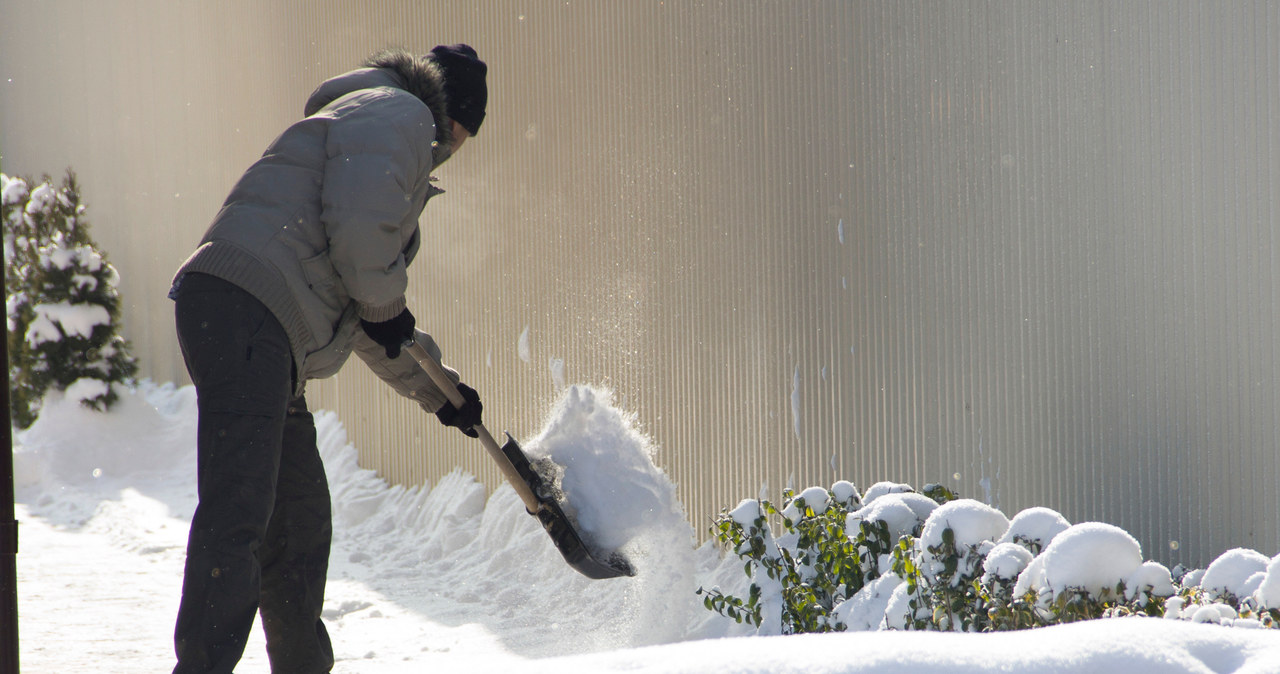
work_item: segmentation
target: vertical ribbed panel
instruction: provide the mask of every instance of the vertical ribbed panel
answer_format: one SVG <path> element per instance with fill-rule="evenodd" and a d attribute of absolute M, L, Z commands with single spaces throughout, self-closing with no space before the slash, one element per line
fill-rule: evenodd
<path fill-rule="evenodd" d="M 182 377 L 164 289 L 237 176 L 300 111 L 312 87 L 383 47 L 470 41 L 490 64 L 490 112 L 481 134 L 438 173 L 446 193 L 423 215 L 425 246 L 411 272 L 410 305 L 456 367 L 484 394 L 490 425 L 526 438 L 538 430 L 563 380 L 607 385 L 653 438 L 695 525 L 744 497 L 837 480 L 942 482 L 1012 513 L 1034 504 L 1054 507 L 1074 521 L 1103 520 L 1128 528 L 1157 560 L 1201 563 L 1237 544 L 1274 554 L 1280 541 L 1276 315 L 1280 307 L 1276 182 L 1280 169 L 1280 16 L 1272 3 L 744 3 L 728 2 L 482 4 L 433 2 L 209 3 L 138 1 L 126 4 L 0 2 L 0 137 L 6 173 L 79 171 L 97 237 L 121 271 L 129 334 L 149 376 L 165 381 Z M 312 405 L 338 411 L 366 465 L 399 482 L 419 483 L 461 466 L 492 485 L 500 478 L 480 449 L 403 402 L 355 362 L 336 379 L 312 385 Z"/>

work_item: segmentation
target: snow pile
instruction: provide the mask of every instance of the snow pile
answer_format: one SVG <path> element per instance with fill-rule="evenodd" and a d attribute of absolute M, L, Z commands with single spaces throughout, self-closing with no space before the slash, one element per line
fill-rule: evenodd
<path fill-rule="evenodd" d="M 567 388 L 549 415 L 540 434 L 522 445 L 531 459 L 548 458 L 562 469 L 560 485 L 567 514 L 577 523 L 585 541 L 603 551 L 621 551 L 636 571 L 636 578 L 612 580 L 603 587 L 616 592 L 622 605 L 607 608 L 610 614 L 599 619 L 623 629 L 626 645 L 669 642 L 682 638 L 689 620 L 697 620 L 693 612 L 674 611 L 666 594 L 674 589 L 694 592 L 694 533 L 676 496 L 675 486 L 654 461 L 656 450 L 651 440 L 636 429 L 634 417 L 618 410 L 608 389 L 576 385 Z M 651 625 L 648 635 L 636 641 L 633 621 Z M 565 571 L 562 563 L 555 570 L 558 575 Z"/>
<path fill-rule="evenodd" d="M 1043 507 L 1032 507 L 1019 512 L 1011 520 L 1007 531 L 1000 539 L 999 543 L 1013 543 L 1021 545 L 1036 553 L 1041 551 L 1058 535 L 1070 527 L 1070 523 L 1059 513 L 1051 509 Z"/>
<path fill-rule="evenodd" d="M 998 510 L 972 499 L 961 499 L 941 505 L 929 517 L 925 524 L 918 543 L 924 573 L 927 578 L 934 578 L 944 567 L 943 555 L 956 555 L 959 559 L 959 565 L 950 581 L 957 582 L 975 572 L 981 557 L 1008 528 L 1009 520 Z"/>
<path fill-rule="evenodd" d="M 889 494 L 909 493 L 914 491 L 913 487 L 907 484 L 882 481 L 874 484 L 867 489 L 863 497 L 863 503 L 869 504 L 882 496 Z"/>
<path fill-rule="evenodd" d="M 1262 581 L 1255 592 L 1254 597 L 1262 608 L 1274 610 L 1280 609 L 1280 554 L 1269 561 Z"/>
<path fill-rule="evenodd" d="M 1247 623 L 1218 606 L 1188 606 L 1183 620 L 1113 620 L 1058 626 L 1010 634 L 903 633 L 802 635 L 775 639 L 742 636 L 746 630 L 700 607 L 696 586 L 740 587 L 745 581 L 740 562 L 706 547 L 695 549 L 669 482 L 651 463 L 652 446 L 598 389 L 576 389 L 555 409 L 533 446 L 556 457 L 579 456 L 564 479 L 577 482 L 578 513 L 603 524 L 612 516 L 629 532 L 618 537 L 640 572 L 635 578 L 593 582 L 570 570 L 509 487 L 489 494 L 469 476 L 456 471 L 430 486 L 392 487 L 358 465 L 339 418 L 331 412 L 316 412 L 318 435 L 334 501 L 335 538 L 324 617 L 334 641 L 339 674 L 381 674 L 435 670 L 487 672 L 704 672 L 845 674 L 906 670 L 926 674 L 977 674 L 998 669 L 1033 673 L 1114 671 L 1145 674 L 1215 671 L 1269 672 L 1280 662 L 1280 635 L 1274 630 L 1230 630 L 1190 622 Z M 181 579 L 186 530 L 195 502 L 195 397 L 192 389 L 142 384 L 108 414 L 88 411 L 66 397 L 50 396 L 36 425 L 16 435 L 15 463 L 25 544 L 19 563 L 24 668 L 33 671 L 163 671 L 172 667 L 171 633 Z M 843 605 L 841 617 L 853 629 L 880 629 L 903 580 L 885 573 Z M 995 517 L 971 503 L 932 511 L 948 517 L 957 540 L 983 548 L 992 542 Z M 1274 601 L 1280 593 L 1280 557 L 1268 561 L 1253 596 Z M 987 550 L 987 568 L 1011 569 L 1027 560 L 1004 543 Z M 239 669 L 266 671 L 261 634 L 256 631 Z M 915 502 L 910 491 L 879 491 L 867 505 Z M 734 516 L 751 523 L 760 513 L 758 501 L 745 501 Z M 859 505 L 849 484 L 826 507 Z M 1206 578 L 1241 576 L 1224 570 L 1251 555 L 1235 555 Z M 596 442 L 574 447 L 575 432 L 591 436 Z M 639 517 L 617 500 L 626 500 L 646 512 Z M 1130 578 L 1153 569 L 1140 564 Z"/>
<path fill-rule="evenodd" d="M 755 499 L 744 499 L 732 510 L 727 515 L 740 526 L 746 529 L 755 526 L 755 524 L 764 514 L 763 510 L 759 501 Z"/>
<path fill-rule="evenodd" d="M 1210 597 L 1231 599 L 1249 597 L 1260 587 L 1266 575 L 1271 560 L 1257 551 L 1240 548 L 1236 548 L 1223 553 L 1207 568 L 1200 582 L 1200 587 L 1206 591 Z"/>
<path fill-rule="evenodd" d="M 484 487 L 462 472 L 452 473 L 433 487 L 388 487 L 371 471 L 361 469 L 335 415 L 319 413 L 320 446 L 330 478 L 335 507 L 335 535 L 355 552 L 346 560 L 371 572 L 382 592 L 418 592 L 448 599 L 513 636 L 513 648 L 541 656 L 563 651 L 564 645 L 546 639 L 547 631 L 575 635 L 572 652 L 664 643 L 684 637 L 690 624 L 705 620 L 694 600 L 694 574 L 698 551 L 670 480 L 652 462 L 653 444 L 633 427 L 632 419 L 614 407 L 608 391 L 571 385 L 550 414 L 541 433 L 521 446 L 532 459 L 548 457 L 563 468 L 561 487 L 570 516 L 576 518 L 584 537 L 603 550 L 621 550 L 637 571 L 636 577 L 592 582 L 568 567 L 535 518 L 529 516 L 513 489 L 504 484 L 486 499 Z M 691 599 L 685 604 L 671 604 L 669 592 L 683 593 Z M 707 547 L 702 557 L 715 554 Z"/>
<path fill-rule="evenodd" d="M 850 482 L 842 480 L 836 482 L 831 489 L 831 494 L 836 502 L 848 507 L 861 502 L 861 495 L 859 494 L 856 486 Z"/>
<path fill-rule="evenodd" d="M 39 420 L 22 436 L 14 454 L 15 486 L 18 490 L 38 490 L 46 499 L 64 489 L 89 487 L 92 483 L 110 478 L 132 480 L 165 477 L 177 468 L 193 465 L 195 440 L 195 398 L 193 389 L 159 389 L 169 413 L 162 412 L 142 395 L 122 395 L 112 413 L 103 414 L 77 403 L 101 382 L 97 380 L 79 380 L 65 391 L 48 393 Z"/>
<path fill-rule="evenodd" d="M 16 177 L 11 178 L 10 176 L 0 173 L 0 205 L 16 204 L 27 198 L 28 192 L 28 184 L 23 180 Z"/>
<path fill-rule="evenodd" d="M 891 623 L 901 629 L 906 621 L 906 608 L 900 604 L 904 601 L 904 593 L 900 589 L 905 583 L 899 576 L 890 572 L 883 575 L 867 584 L 852 597 L 848 598 L 833 609 L 832 613 L 836 620 L 845 625 L 848 632 L 873 631 L 884 629 Z M 890 601 L 895 602 L 895 610 L 890 610 Z"/>
<path fill-rule="evenodd" d="M 1152 596 L 1169 597 L 1177 592 L 1169 569 L 1163 565 L 1152 561 L 1147 561 L 1125 579 L 1126 599 L 1133 600 L 1145 593 Z"/>
<path fill-rule="evenodd" d="M 1006 582 L 1017 579 L 1032 561 L 1033 557 L 1031 552 L 1021 545 L 1010 542 L 1001 542 L 994 546 L 987 555 L 984 564 L 983 583 L 989 586 L 998 581 Z"/>
<path fill-rule="evenodd" d="M 1092 522 L 1074 525 L 1055 537 L 1042 554 L 1035 558 L 1020 577 L 1014 591 L 1018 596 L 1032 590 L 1040 595 L 1048 594 L 1053 599 L 1066 590 L 1082 590 L 1096 597 L 1106 589 L 1113 589 L 1143 565 L 1141 548 L 1138 542 L 1124 530 L 1109 524 Z"/>
<path fill-rule="evenodd" d="M 890 536 L 890 540 L 895 541 L 905 535 L 911 534 L 921 526 L 938 507 L 936 502 L 920 494 L 896 492 L 887 494 L 866 503 L 861 509 L 849 514 L 846 520 L 846 531 L 851 538 L 856 537 L 862 522 L 872 523 L 883 522 L 887 526 Z"/>
<path fill-rule="evenodd" d="M 801 509 L 801 504 L 807 510 L 818 516 L 825 513 L 833 501 L 827 489 L 820 487 L 810 487 L 796 497 L 782 512 L 783 517 L 794 520 L 799 518 L 805 514 Z"/>
<path fill-rule="evenodd" d="M 883 632 L 873 634 L 811 634 L 772 638 L 745 638 L 688 642 L 657 649 L 608 652 L 579 657 L 547 660 L 534 665 L 533 672 L 622 672 L 648 674 L 700 674 L 711 671 L 744 674 L 983 674 L 994 672 L 1017 672 L 1021 674 L 1094 674 L 1098 672 L 1123 672 L 1127 674 L 1203 674 L 1209 672 L 1233 672 L 1237 674 L 1272 674 L 1280 661 L 1280 637 L 1260 631 L 1241 631 L 1156 620 L 1128 620 L 1120 621 L 1095 621 L 1022 632 L 975 635 L 949 633 Z"/>
<path fill-rule="evenodd" d="M 653 462 L 655 450 L 650 440 L 634 429 L 634 418 L 615 408 L 610 391 L 585 386 L 570 386 L 550 413 L 541 434 L 521 445 L 531 459 L 548 458 L 563 470 L 560 484 L 566 512 L 579 525 L 580 531 L 603 550 L 618 550 L 647 535 L 675 533 L 691 540 L 693 533 L 687 525 L 672 482 Z"/>
<path fill-rule="evenodd" d="M 107 308 L 97 304 L 85 303 L 58 302 L 35 305 L 33 309 L 35 316 L 27 330 L 25 341 L 33 347 L 49 342 L 61 341 L 65 336 L 76 336 L 86 339 L 90 338 L 95 328 L 100 325 L 109 325 L 111 321 Z"/>

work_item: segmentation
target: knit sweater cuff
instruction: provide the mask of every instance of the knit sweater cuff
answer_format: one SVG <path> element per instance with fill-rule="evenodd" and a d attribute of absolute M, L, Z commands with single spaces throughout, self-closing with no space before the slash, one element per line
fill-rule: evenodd
<path fill-rule="evenodd" d="M 394 318 L 404 311 L 407 305 L 405 297 L 403 295 L 388 303 L 379 305 L 372 305 L 360 303 L 358 306 L 358 314 L 361 319 L 371 322 L 384 322 Z"/>

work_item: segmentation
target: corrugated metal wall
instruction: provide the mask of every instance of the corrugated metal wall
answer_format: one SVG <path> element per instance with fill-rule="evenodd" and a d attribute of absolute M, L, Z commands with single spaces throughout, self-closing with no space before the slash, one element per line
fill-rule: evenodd
<path fill-rule="evenodd" d="M 654 438 L 696 525 L 744 496 L 842 479 L 941 482 L 1007 510 L 1047 504 L 1074 521 L 1103 520 L 1126 527 L 1161 561 L 1200 563 L 1235 545 L 1280 552 L 1276 323 L 1280 286 L 1276 255 L 1280 128 L 1280 11 L 1271 3 L 1126 2 L 884 3 L 647 2 L 573 3 L 137 2 L 0 2 L 0 148 L 7 173 L 79 171 L 97 236 L 122 272 L 131 338 L 156 380 L 181 378 L 165 289 L 170 272 L 191 249 L 236 176 L 299 111 L 310 88 L 384 46 L 470 41 L 490 63 L 491 106 L 484 130 L 440 174 L 447 196 L 433 202 L 422 218 L 430 243 L 412 274 L 411 304 L 455 364 L 484 394 L 492 426 L 532 436 L 558 392 L 554 365 L 563 362 L 564 381 L 607 384 Z M 430 480 L 459 464 L 491 483 L 497 479 L 481 452 L 392 395 L 356 363 L 336 379 L 313 386 L 312 403 L 339 411 L 366 464 L 401 482 Z"/>

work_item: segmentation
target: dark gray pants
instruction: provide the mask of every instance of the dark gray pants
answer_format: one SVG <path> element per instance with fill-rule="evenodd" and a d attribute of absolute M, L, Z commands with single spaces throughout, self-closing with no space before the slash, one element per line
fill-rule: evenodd
<path fill-rule="evenodd" d="M 178 664 L 174 672 L 231 672 L 242 655 L 256 613 L 260 610 L 273 672 L 328 672 L 334 664 L 330 640 L 320 619 L 331 538 L 330 499 L 323 466 L 317 450 L 314 422 L 303 398 L 292 399 L 294 373 L 289 341 L 281 325 L 261 303 L 238 287 L 204 274 L 187 274 L 175 294 L 178 337 L 186 364 L 198 394 L 198 505 L 192 520 L 175 640 Z"/>

